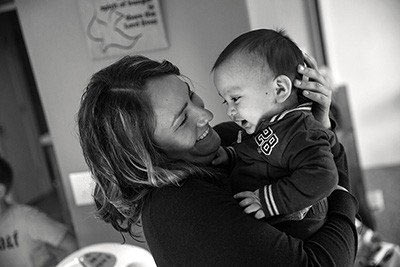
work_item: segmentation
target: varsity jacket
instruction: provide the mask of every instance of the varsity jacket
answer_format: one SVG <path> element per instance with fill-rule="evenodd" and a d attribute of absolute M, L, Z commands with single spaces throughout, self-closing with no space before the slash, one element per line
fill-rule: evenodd
<path fill-rule="evenodd" d="M 331 149 L 336 141 L 335 134 L 322 126 L 319 122 L 315 120 L 311 112 L 311 103 L 307 103 L 274 116 L 268 121 L 261 122 L 254 134 L 250 135 L 243 134 L 234 147 L 237 156 L 236 161 L 231 173 L 231 182 L 234 193 L 259 189 L 262 208 L 267 218 L 272 216 L 287 215 L 305 209 L 330 195 L 338 181 L 338 175 Z"/>

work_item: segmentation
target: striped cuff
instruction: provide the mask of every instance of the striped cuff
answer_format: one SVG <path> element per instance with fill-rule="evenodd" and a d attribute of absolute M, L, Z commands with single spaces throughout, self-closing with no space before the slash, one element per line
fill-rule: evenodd
<path fill-rule="evenodd" d="M 280 215 L 280 214 L 277 208 L 272 192 L 272 185 L 267 185 L 260 189 L 260 199 L 263 210 L 266 216 L 267 217 Z"/>
<path fill-rule="evenodd" d="M 227 152 L 228 158 L 228 162 L 229 166 L 231 166 L 235 164 L 236 163 L 237 155 L 235 150 L 232 146 L 228 146 L 224 147 L 223 145 L 223 149 Z"/>

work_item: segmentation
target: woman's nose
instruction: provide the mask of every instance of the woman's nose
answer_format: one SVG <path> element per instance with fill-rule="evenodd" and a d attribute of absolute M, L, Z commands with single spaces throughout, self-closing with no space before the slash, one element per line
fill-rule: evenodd
<path fill-rule="evenodd" d="M 199 111 L 199 118 L 197 124 L 200 127 L 202 127 L 208 124 L 213 118 L 213 113 L 210 111 L 204 108 L 201 108 Z"/>

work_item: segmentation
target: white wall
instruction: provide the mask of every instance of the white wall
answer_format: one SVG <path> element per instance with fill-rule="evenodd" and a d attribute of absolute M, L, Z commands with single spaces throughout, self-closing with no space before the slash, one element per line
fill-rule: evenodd
<path fill-rule="evenodd" d="M 77 130 L 75 118 L 84 87 L 93 73 L 114 61 L 116 59 L 94 61 L 90 58 L 80 21 L 77 1 L 67 0 L 15 0 L 24 36 L 37 84 L 53 140 L 74 225 L 80 245 L 114 239 L 121 242 L 120 236 L 115 231 L 93 220 L 92 207 L 76 207 L 72 200 L 72 194 L 69 182 L 67 178 L 69 173 L 87 169 L 83 159 L 77 136 Z M 207 1 L 187 0 L 183 1 L 175 0 L 160 1 L 170 47 L 164 50 L 142 53 L 154 59 L 168 59 L 177 65 L 183 73 L 192 79 L 198 91 L 215 115 L 215 122 L 219 122 L 227 119 L 224 109 L 211 81 L 209 73 L 211 67 L 219 52 L 235 37 L 241 33 L 249 30 L 249 25 L 246 7 L 244 2 L 240 0 L 229 0 Z"/>
<path fill-rule="evenodd" d="M 354 124 L 357 137 L 362 168 L 371 168 L 381 166 L 396 165 L 400 164 L 400 77 L 399 73 L 400 67 L 400 1 L 396 0 L 337 0 L 333 1 L 320 0 L 328 49 L 328 56 L 334 76 L 338 83 L 348 84 L 350 104 L 352 111 Z"/>
<path fill-rule="evenodd" d="M 357 137 L 361 164 L 363 168 L 368 168 L 387 165 L 395 165 L 400 163 L 400 78 L 399 71 L 400 67 L 400 0 L 387 0 L 383 1 L 375 0 L 319 0 L 322 11 L 322 19 L 324 23 L 325 43 L 327 47 L 328 61 L 332 70 L 334 78 L 338 83 L 345 83 L 349 88 L 350 106 L 352 110 L 353 120 Z M 300 47 L 317 58 L 319 52 L 313 41 L 307 2 L 300 0 L 246 0 L 248 10 L 251 29 L 262 28 L 284 28 L 289 35 Z"/>
<path fill-rule="evenodd" d="M 303 50 L 315 57 L 316 52 L 312 40 L 312 32 L 309 28 L 310 21 L 308 16 L 307 5 L 303 0 L 256 0 L 246 0 L 246 4 L 248 9 L 250 25 L 251 29 L 266 28 L 275 29 L 284 29 L 291 39 Z"/>

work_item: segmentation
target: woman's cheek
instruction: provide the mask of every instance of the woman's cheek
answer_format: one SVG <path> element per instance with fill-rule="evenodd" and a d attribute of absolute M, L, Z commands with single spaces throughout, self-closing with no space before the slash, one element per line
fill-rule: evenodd
<path fill-rule="evenodd" d="M 194 147 L 196 142 L 196 138 L 194 134 L 190 131 L 186 131 L 182 133 L 184 134 L 177 135 L 176 138 L 178 145 L 181 149 L 182 151 L 189 150 Z"/>

